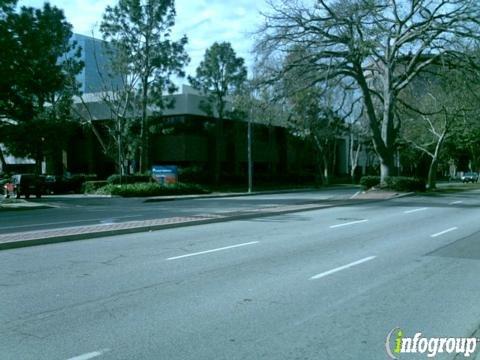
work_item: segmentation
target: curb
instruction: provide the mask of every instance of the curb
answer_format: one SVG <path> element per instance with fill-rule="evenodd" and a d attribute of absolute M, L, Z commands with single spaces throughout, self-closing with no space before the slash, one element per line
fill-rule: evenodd
<path fill-rule="evenodd" d="M 323 189 L 330 189 L 343 188 L 340 186 L 334 186 L 326 188 L 312 188 L 290 189 L 280 190 L 264 191 L 260 191 L 248 193 L 249 192 L 229 193 L 220 193 L 192 195 L 167 196 L 151 197 L 144 200 L 145 203 L 152 202 L 157 202 L 179 200 L 206 199 L 217 198 L 240 197 L 252 196 L 265 195 L 270 195 L 290 193 L 309 192 L 315 192 L 320 191 Z"/>
<path fill-rule="evenodd" d="M 118 223 L 107 225 L 92 225 L 80 227 L 73 227 L 53 230 L 33 231 L 22 233 L 18 233 L 0 234 L 0 250 L 4 250 L 79 240 L 84 240 L 103 237 L 136 233 L 208 224 L 261 218 L 292 213 L 311 211 L 343 206 L 347 206 L 352 204 L 352 200 L 344 199 L 336 203 L 327 203 L 323 204 L 313 203 L 309 203 L 293 205 L 281 206 L 277 208 L 266 208 L 241 212 L 234 212 L 230 215 L 209 214 L 192 216 L 183 218 L 177 217 L 171 218 Z M 389 200 L 391 199 L 364 199 L 360 200 L 354 200 L 354 202 L 364 204 Z M 14 239 L 19 236 L 20 240 Z M 61 233 L 66 231 L 66 235 Z M 23 235 L 24 240 L 20 239 Z M 13 238 L 11 241 L 7 238 Z"/>

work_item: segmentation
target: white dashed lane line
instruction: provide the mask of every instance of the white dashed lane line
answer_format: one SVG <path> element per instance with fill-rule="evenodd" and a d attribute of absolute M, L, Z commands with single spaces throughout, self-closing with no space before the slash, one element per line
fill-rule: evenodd
<path fill-rule="evenodd" d="M 104 349 L 102 350 L 96 351 L 88 353 L 87 353 L 77 356 L 67 359 L 68 360 L 87 360 L 92 359 L 96 357 L 100 356 L 109 351 L 109 349 Z"/>
<path fill-rule="evenodd" d="M 404 214 L 408 214 L 418 212 L 427 210 L 429 208 L 423 207 L 425 208 L 420 208 L 404 211 Z"/>
<path fill-rule="evenodd" d="M 449 205 L 453 205 L 463 203 L 463 201 L 452 201 L 454 202 L 450 202 Z"/>
<path fill-rule="evenodd" d="M 189 257 L 201 255 L 220 251 L 236 248 L 255 244 L 259 243 L 259 241 L 254 241 L 252 242 L 244 243 L 223 247 L 209 250 L 198 252 L 183 255 L 167 258 L 166 260 L 170 261 L 171 260 L 175 260 Z"/>
<path fill-rule="evenodd" d="M 327 276 L 336 273 L 340 271 L 345 270 L 350 268 L 364 263 L 372 260 L 376 258 L 376 256 L 370 256 L 354 262 L 338 267 L 322 273 L 315 275 L 310 278 L 310 280 L 316 280 Z"/>
<path fill-rule="evenodd" d="M 368 219 L 364 219 L 362 220 L 353 221 L 349 222 L 335 225 L 331 225 L 330 228 L 337 228 L 352 225 L 361 223 L 368 222 Z"/>
<path fill-rule="evenodd" d="M 457 230 L 459 228 L 457 227 L 452 227 L 450 228 L 437 233 L 430 235 L 432 238 L 437 237 L 450 232 L 453 231 Z"/>

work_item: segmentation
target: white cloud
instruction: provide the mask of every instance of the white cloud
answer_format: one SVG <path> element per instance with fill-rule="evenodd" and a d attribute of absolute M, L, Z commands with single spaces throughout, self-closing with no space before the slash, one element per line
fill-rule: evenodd
<path fill-rule="evenodd" d="M 178 37 L 186 34 L 189 39 L 187 50 L 192 60 L 186 70 L 188 74 L 194 75 L 195 69 L 200 62 L 206 49 L 216 41 L 220 42 L 225 41 L 230 42 L 238 55 L 243 57 L 250 66 L 252 62 L 252 57 L 250 53 L 253 43 L 251 32 L 259 25 L 261 18 L 258 12 L 266 7 L 264 0 L 222 0 L 194 0 L 176 0 L 176 7 L 177 17 L 173 36 Z M 91 36 L 93 29 L 98 35 L 98 26 L 107 5 L 115 6 L 116 0 L 49 0 L 51 4 L 63 9 L 68 21 L 74 26 L 74 32 Z M 18 5 L 41 7 L 44 1 L 40 0 L 20 0 Z"/>

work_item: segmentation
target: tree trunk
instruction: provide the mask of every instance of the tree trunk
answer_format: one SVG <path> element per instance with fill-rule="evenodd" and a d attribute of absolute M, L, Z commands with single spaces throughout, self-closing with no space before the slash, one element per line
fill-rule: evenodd
<path fill-rule="evenodd" d="M 394 165 L 393 164 L 393 160 L 385 159 L 380 158 L 380 183 L 382 186 L 386 184 L 386 179 L 393 174 Z"/>
<path fill-rule="evenodd" d="M 428 177 L 427 183 L 428 189 L 435 189 L 436 187 L 436 177 L 438 164 L 438 160 L 435 156 L 432 160 L 429 168 Z"/>
<path fill-rule="evenodd" d="M 440 150 L 442 146 L 448 130 L 447 123 L 446 121 L 444 130 L 440 136 L 435 148 L 435 151 L 432 157 L 432 161 L 429 168 L 428 179 L 427 183 L 428 189 L 435 189 L 436 187 L 436 179 L 438 163 L 438 159 L 440 154 Z"/>
<path fill-rule="evenodd" d="M 35 159 L 35 174 L 38 175 L 42 174 L 42 168 L 43 156 L 37 154 L 36 158 Z"/>
<path fill-rule="evenodd" d="M 322 155 L 323 171 L 323 179 L 324 185 L 329 185 L 330 183 L 330 175 L 328 157 L 324 154 Z"/>
<path fill-rule="evenodd" d="M 391 86 L 390 71 L 388 70 L 384 79 L 384 90 L 383 119 L 381 125 L 381 139 L 384 145 L 385 145 L 383 150 L 380 154 L 381 168 L 381 185 L 385 185 L 386 178 L 394 175 L 395 161 L 394 163 L 395 139 L 393 125 L 393 96 L 390 89 Z"/>
<path fill-rule="evenodd" d="M 359 168 L 358 166 L 358 162 L 356 162 L 351 166 L 350 171 L 350 175 L 352 183 L 353 184 L 358 184 L 359 182 L 359 178 L 357 174 L 357 169 Z M 361 171 L 360 169 L 359 171 Z"/>
<path fill-rule="evenodd" d="M 337 149 L 338 143 L 335 138 L 331 147 L 327 145 L 327 149 L 331 150 L 330 157 L 326 157 L 327 164 L 329 165 L 328 170 L 329 168 L 329 174 L 332 174 L 332 176 L 335 176 L 336 172 L 337 158 Z M 330 159 L 331 157 L 331 161 L 327 161 Z"/>
<path fill-rule="evenodd" d="M 389 73 L 391 69 L 384 69 L 387 73 L 384 83 L 384 92 L 383 117 L 379 120 L 377 116 L 372 95 L 365 78 L 361 66 L 357 64 L 357 71 L 360 75 L 357 80 L 358 81 L 363 94 L 366 111 L 369 121 L 369 127 L 371 131 L 374 149 L 380 161 L 380 169 L 381 185 L 385 185 L 385 181 L 387 177 L 392 175 L 394 167 L 395 133 L 393 123 L 393 107 L 394 99 L 390 87 L 391 87 Z"/>
<path fill-rule="evenodd" d="M 42 140 L 41 144 L 37 146 L 35 157 L 35 174 L 38 175 L 42 174 L 42 163 L 44 158 L 43 145 L 43 137 Z"/>
<path fill-rule="evenodd" d="M 358 168 L 358 164 L 359 156 L 361 149 L 362 145 L 361 144 L 357 144 L 357 148 L 355 149 L 354 150 L 353 136 L 350 141 L 350 158 L 351 162 L 350 173 L 351 179 L 353 184 L 357 183 L 356 174 L 356 169 Z"/>
<path fill-rule="evenodd" d="M 313 135 L 313 140 L 315 145 L 317 149 L 319 169 L 319 174 L 320 172 L 322 184 L 327 185 L 329 184 L 329 165 L 327 153 L 326 153 L 328 146 L 324 146 L 320 141 L 316 135 Z"/>

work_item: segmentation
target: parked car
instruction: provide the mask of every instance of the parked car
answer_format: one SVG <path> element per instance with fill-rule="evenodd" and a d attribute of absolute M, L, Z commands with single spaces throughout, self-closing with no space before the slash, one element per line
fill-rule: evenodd
<path fill-rule="evenodd" d="M 87 180 L 87 176 L 81 174 L 77 175 L 62 176 L 52 175 L 45 175 L 45 194 L 61 194 L 76 193 L 80 193 L 82 188 L 83 183 Z"/>
<path fill-rule="evenodd" d="M 466 172 L 468 173 L 464 173 L 461 177 L 462 182 L 465 183 L 470 182 L 474 183 L 478 182 L 478 173 L 474 172 Z"/>
<path fill-rule="evenodd" d="M 40 198 L 44 191 L 44 178 L 33 174 L 16 174 L 11 177 L 10 182 L 8 182 L 4 185 L 5 197 L 11 197 L 19 198 L 24 195 L 28 199 L 31 195 L 35 195 L 38 198 Z"/>
<path fill-rule="evenodd" d="M 58 194 L 67 193 L 67 187 L 61 176 L 49 175 L 45 175 L 45 193 L 48 194 Z"/>

